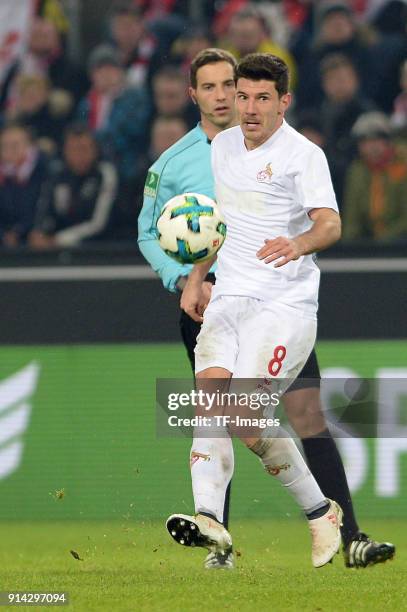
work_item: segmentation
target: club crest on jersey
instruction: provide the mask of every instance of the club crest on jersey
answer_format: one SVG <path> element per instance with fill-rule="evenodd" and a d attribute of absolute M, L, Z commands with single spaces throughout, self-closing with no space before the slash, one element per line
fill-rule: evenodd
<path fill-rule="evenodd" d="M 273 173 L 271 166 L 271 163 L 267 163 L 265 170 L 262 170 L 258 172 L 257 177 L 257 181 L 259 182 L 266 183 L 270 183 Z"/>

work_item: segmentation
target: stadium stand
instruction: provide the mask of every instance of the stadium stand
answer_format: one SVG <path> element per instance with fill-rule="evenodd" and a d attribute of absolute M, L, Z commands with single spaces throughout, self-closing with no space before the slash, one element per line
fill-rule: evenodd
<path fill-rule="evenodd" d="M 401 24 L 405 19 L 407 8 L 404 2 L 334 2 L 330 0 L 314 3 L 285 0 L 272 3 L 229 0 L 215 5 L 197 0 L 170 0 L 158 3 L 151 0 L 122 0 L 102 4 L 93 27 L 87 19 L 87 1 L 83 2 L 82 18 L 72 23 L 74 13 L 68 9 L 73 4 L 59 0 L 33 1 L 33 14 L 24 13 L 10 0 L 4 0 L 1 10 L 13 10 L 14 19 L 3 23 L 0 29 L 0 125 L 5 131 L 12 120 L 30 129 L 33 146 L 39 150 L 47 170 L 41 174 L 41 186 L 46 192 L 54 179 L 51 161 L 61 159 L 65 129 L 74 118 L 84 121 L 95 136 L 100 146 L 99 160 L 115 164 L 120 181 L 110 221 L 103 232 L 107 250 L 112 243 L 126 241 L 136 251 L 136 221 L 141 202 L 146 169 L 164 145 L 169 145 L 196 122 L 197 115 L 188 98 L 186 76 L 192 55 L 206 45 L 217 45 L 234 50 L 239 57 L 254 49 L 282 53 L 296 74 L 293 84 L 294 103 L 288 119 L 308 136 L 310 127 L 327 154 L 339 201 L 349 219 L 359 204 L 344 194 L 346 175 L 359 164 L 360 142 L 353 127 L 359 116 L 370 111 L 382 111 L 390 120 L 391 137 L 397 145 L 400 174 L 405 176 L 406 162 L 405 96 L 407 44 Z M 13 173 L 3 160 L 0 219 L 5 216 L 5 187 Z M 358 225 L 358 230 L 347 231 L 348 238 L 357 241 L 361 236 L 376 242 L 378 234 Z M 72 29 L 81 32 L 82 51 L 72 47 Z M 30 198 L 30 182 L 20 174 L 19 190 Z M 95 23 L 98 28 L 98 42 L 89 50 L 85 41 L 94 39 Z M 400 222 L 396 240 L 407 239 L 404 225 Z M 22 248 L 20 240 L 6 248 Z M 12 32 L 15 24 L 19 33 L 15 41 Z M 73 60 L 81 51 L 80 63 Z M 36 200 L 31 200 L 31 207 L 37 208 Z"/>

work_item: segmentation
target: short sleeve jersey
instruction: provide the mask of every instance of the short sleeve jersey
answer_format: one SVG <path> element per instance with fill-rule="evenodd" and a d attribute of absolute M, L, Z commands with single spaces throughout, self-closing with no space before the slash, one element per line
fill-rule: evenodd
<path fill-rule="evenodd" d="M 214 176 L 216 198 L 227 225 L 227 234 L 224 244 L 218 254 L 217 280 L 213 293 L 213 298 L 219 295 L 235 295 L 248 296 L 267 301 L 274 301 L 300 310 L 305 317 L 315 318 L 318 306 L 319 270 L 312 255 L 306 255 L 279 268 L 258 259 L 255 254 L 264 244 L 264 240 L 284 236 L 292 238 L 310 229 L 312 222 L 307 214 L 313 209 L 325 207 L 338 211 L 337 205 L 327 162 L 323 151 L 300 134 L 284 121 L 281 127 L 262 145 L 250 151 L 245 146 L 243 134 L 239 126 L 223 131 L 214 138 L 212 145 L 212 168 Z"/>

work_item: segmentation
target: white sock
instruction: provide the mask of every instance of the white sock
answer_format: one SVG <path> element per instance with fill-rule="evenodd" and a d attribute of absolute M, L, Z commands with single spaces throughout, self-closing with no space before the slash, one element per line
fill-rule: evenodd
<path fill-rule="evenodd" d="M 192 486 L 196 513 L 203 512 L 214 515 L 219 522 L 223 522 L 223 515 L 226 491 L 233 474 L 234 466 L 234 457 L 232 441 L 226 429 L 221 434 L 217 428 L 217 435 L 223 437 L 207 438 L 198 436 L 210 433 L 206 428 L 205 433 L 195 430 L 190 457 Z"/>
<path fill-rule="evenodd" d="M 308 514 L 326 505 L 327 501 L 315 479 L 311 473 L 292 438 L 288 437 L 264 438 L 260 439 L 251 449 L 260 459 L 267 472 L 278 479 L 294 498 L 299 506 Z"/>

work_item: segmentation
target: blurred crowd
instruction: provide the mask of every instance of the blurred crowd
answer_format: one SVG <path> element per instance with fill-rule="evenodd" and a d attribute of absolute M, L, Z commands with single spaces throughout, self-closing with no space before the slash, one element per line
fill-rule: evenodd
<path fill-rule="evenodd" d="M 113 0 L 101 31 L 100 42 L 79 65 L 73 61 L 68 42 L 69 24 L 62 0 L 32 0 L 32 13 L 20 16 L 20 30 L 0 26 L 0 244 L 8 249 L 24 245 L 34 249 L 75 246 L 91 240 L 134 241 L 147 169 L 166 149 L 193 127 L 200 118 L 188 95 L 188 73 L 191 60 L 201 49 L 215 45 L 230 50 L 238 59 L 251 52 L 270 52 L 282 57 L 290 67 L 293 104 L 286 119 L 303 134 L 323 148 L 327 156 L 342 215 L 344 240 L 368 239 L 386 243 L 407 239 L 407 5 L 405 1 L 351 0 L 347 2 L 300 0 L 249 2 L 242 0 L 200 2 L 199 23 L 192 21 L 194 0 Z M 2 0 L 1 13 L 10 0 Z"/>

